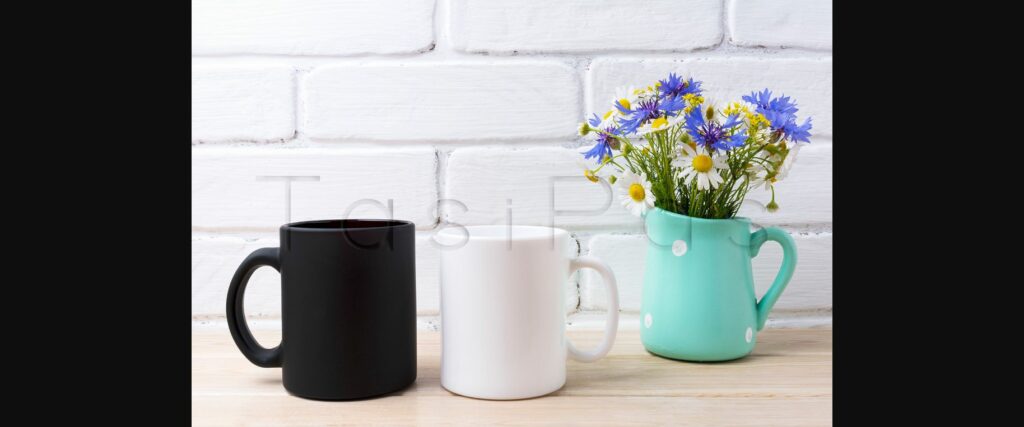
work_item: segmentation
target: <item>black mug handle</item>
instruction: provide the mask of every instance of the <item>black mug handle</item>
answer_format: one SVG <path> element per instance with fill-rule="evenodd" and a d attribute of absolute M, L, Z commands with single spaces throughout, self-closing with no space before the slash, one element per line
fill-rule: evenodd
<path fill-rule="evenodd" d="M 282 358 L 281 345 L 268 349 L 261 346 L 254 337 L 247 325 L 244 310 L 244 291 L 250 277 L 255 270 L 262 266 L 271 266 L 280 272 L 279 248 L 261 248 L 251 253 L 241 264 L 236 271 L 231 281 L 227 297 L 227 319 L 230 332 L 236 344 L 245 357 L 254 364 L 261 367 L 280 367 Z"/>

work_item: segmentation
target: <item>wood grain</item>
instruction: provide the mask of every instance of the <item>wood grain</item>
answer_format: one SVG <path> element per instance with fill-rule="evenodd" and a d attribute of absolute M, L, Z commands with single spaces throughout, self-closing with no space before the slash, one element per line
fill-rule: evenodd
<path fill-rule="evenodd" d="M 254 367 L 239 353 L 225 330 L 194 330 L 192 342 L 192 425 L 407 425 L 411 424 L 484 425 L 573 425 L 586 424 L 621 425 L 788 425 L 792 426 L 831 425 L 832 385 L 832 331 L 828 329 L 782 329 L 762 331 L 756 351 L 747 358 L 724 363 L 690 363 L 667 360 L 647 353 L 640 344 L 638 331 L 621 331 L 610 356 L 591 364 L 568 361 L 568 381 L 563 389 L 542 398 L 504 402 L 484 401 L 454 395 L 440 387 L 440 333 L 419 332 L 418 379 L 410 388 L 378 399 L 343 402 L 319 402 L 289 396 L 281 385 L 280 370 Z M 569 336 L 578 346 L 588 348 L 600 341 L 600 331 L 569 331 Z M 278 334 L 260 333 L 276 341 Z"/>

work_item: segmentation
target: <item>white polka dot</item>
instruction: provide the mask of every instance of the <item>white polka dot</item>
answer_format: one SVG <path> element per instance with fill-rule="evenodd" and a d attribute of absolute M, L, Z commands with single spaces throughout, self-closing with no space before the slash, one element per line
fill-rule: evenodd
<path fill-rule="evenodd" d="M 748 327 L 746 330 L 745 338 L 747 343 L 750 343 L 752 339 L 753 335 L 753 332 L 751 327 Z"/>
<path fill-rule="evenodd" d="M 647 313 L 644 318 L 644 324 L 646 328 L 650 328 L 652 324 L 652 317 L 650 313 Z"/>
<path fill-rule="evenodd" d="M 677 240 L 673 242 L 672 249 L 674 256 L 681 256 L 685 254 L 688 250 L 687 243 L 683 240 Z"/>

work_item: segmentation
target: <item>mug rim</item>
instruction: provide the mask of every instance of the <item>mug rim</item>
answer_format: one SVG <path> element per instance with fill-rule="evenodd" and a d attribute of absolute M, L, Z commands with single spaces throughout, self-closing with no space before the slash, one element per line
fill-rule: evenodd
<path fill-rule="evenodd" d="M 287 230 L 295 232 L 338 232 L 342 231 L 347 232 L 392 229 L 406 227 L 416 227 L 413 222 L 405 220 L 383 219 L 326 219 L 322 220 L 311 220 L 289 223 L 281 226 L 281 230 Z M 331 226 L 321 227 L 317 225 L 324 225 L 335 222 L 339 223 L 338 226 Z"/>
<path fill-rule="evenodd" d="M 554 236 L 569 236 L 569 232 L 564 229 L 556 227 L 529 225 L 465 225 L 460 227 L 464 228 L 468 231 L 468 240 L 475 241 L 531 241 L 548 239 Z M 438 237 L 462 238 L 463 234 L 458 227 L 446 227 L 437 232 Z M 473 235 L 472 230 L 486 231 L 496 230 L 501 232 L 489 235 L 483 234 Z M 526 235 L 521 234 L 517 236 L 514 229 L 510 236 L 504 231 L 509 228 L 527 231 Z"/>

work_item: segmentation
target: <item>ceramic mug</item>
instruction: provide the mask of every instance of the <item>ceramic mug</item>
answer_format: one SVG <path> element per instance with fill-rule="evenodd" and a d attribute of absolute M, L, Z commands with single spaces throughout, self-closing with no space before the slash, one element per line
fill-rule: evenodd
<path fill-rule="evenodd" d="M 327 220 L 301 222 L 284 225 L 280 230 L 280 248 L 263 248 L 255 251 L 241 263 L 232 279 L 227 296 L 227 320 L 232 337 L 240 350 L 251 362 L 261 367 L 282 367 L 283 385 L 291 394 L 307 398 L 330 400 L 356 399 L 379 395 L 405 388 L 416 379 L 415 227 L 412 222 L 391 220 Z M 281 273 L 282 340 L 279 346 L 267 350 L 256 341 L 246 324 L 243 305 L 245 288 L 251 274 L 261 266 L 273 267 Z"/>
<path fill-rule="evenodd" d="M 607 264 L 593 257 L 575 257 L 577 245 L 565 230 L 546 226 L 459 226 L 441 230 L 435 238 L 441 246 L 442 386 L 453 393 L 476 398 L 502 400 L 536 397 L 556 391 L 566 383 L 566 358 L 592 363 L 607 354 L 614 341 L 618 324 L 618 296 L 614 274 Z M 589 352 L 577 350 L 565 336 L 566 321 L 565 286 L 572 273 L 582 268 L 591 268 L 599 272 L 607 289 L 609 308 L 603 340 L 596 350 Z"/>

